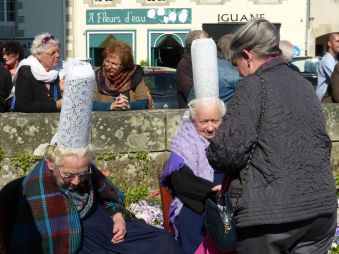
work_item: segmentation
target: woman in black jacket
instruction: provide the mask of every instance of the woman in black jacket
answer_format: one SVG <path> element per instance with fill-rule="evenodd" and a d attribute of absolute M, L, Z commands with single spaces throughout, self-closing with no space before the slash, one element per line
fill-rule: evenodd
<path fill-rule="evenodd" d="M 238 30 L 232 40 L 230 48 L 233 62 L 238 68 L 244 79 L 239 82 L 235 95 L 228 104 L 226 115 L 207 151 L 209 161 L 212 167 L 234 177 L 229 191 L 234 206 L 238 237 L 237 253 L 255 253 L 326 253 L 331 246 L 336 224 L 336 191 L 330 162 L 331 150 L 331 141 L 326 131 L 326 127 L 320 103 L 308 81 L 287 66 L 280 57 L 279 42 L 279 35 L 274 25 L 263 19 L 256 19 L 249 22 Z M 258 119 L 263 116 L 261 125 Z"/>
<path fill-rule="evenodd" d="M 59 66 L 60 56 L 59 41 L 53 36 L 48 33 L 44 33 L 36 36 L 32 44 L 31 51 L 32 55 L 21 61 L 18 70 L 17 76 L 15 76 L 13 82 L 15 86 L 15 102 L 14 111 L 30 113 L 51 112 L 56 112 L 60 111 L 62 104 L 60 85 L 60 71 Z"/>

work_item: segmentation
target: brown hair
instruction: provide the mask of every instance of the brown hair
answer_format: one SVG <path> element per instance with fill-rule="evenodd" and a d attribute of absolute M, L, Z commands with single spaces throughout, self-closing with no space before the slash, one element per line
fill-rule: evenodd
<path fill-rule="evenodd" d="M 103 52 L 103 56 L 104 60 L 109 54 L 114 54 L 118 55 L 121 61 L 121 64 L 124 70 L 132 67 L 134 63 L 132 51 L 131 47 L 127 44 L 122 41 L 116 39 L 113 39 L 109 40 Z"/>

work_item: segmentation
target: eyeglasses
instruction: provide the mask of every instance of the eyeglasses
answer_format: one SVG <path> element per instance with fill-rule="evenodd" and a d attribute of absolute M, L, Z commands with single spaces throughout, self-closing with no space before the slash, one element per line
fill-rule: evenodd
<path fill-rule="evenodd" d="M 80 180 L 82 180 L 86 178 L 87 177 L 92 174 L 91 168 L 89 165 L 88 170 L 88 171 L 83 173 L 75 174 L 65 174 L 61 172 L 60 171 L 57 167 L 56 169 L 63 180 L 68 182 L 73 180 L 74 178 L 79 177 Z"/>
<path fill-rule="evenodd" d="M 104 65 L 105 65 L 113 67 L 119 67 L 121 64 L 122 63 L 110 62 L 106 60 L 104 60 Z"/>
<path fill-rule="evenodd" d="M 55 40 L 55 38 L 52 34 L 51 36 L 47 36 L 43 38 L 41 42 L 44 44 L 46 44 L 51 40 Z"/>

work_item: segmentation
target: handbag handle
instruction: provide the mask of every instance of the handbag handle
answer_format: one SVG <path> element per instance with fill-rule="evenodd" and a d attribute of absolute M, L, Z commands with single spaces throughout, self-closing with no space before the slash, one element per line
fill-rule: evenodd
<path fill-rule="evenodd" d="M 265 81 L 262 75 L 260 74 L 257 75 L 259 76 L 262 88 L 262 103 L 260 115 L 258 123 L 256 129 L 256 140 L 253 144 L 250 153 L 249 158 L 247 162 L 247 164 L 244 170 L 243 169 L 243 174 L 240 178 L 240 182 L 242 183 L 245 182 L 246 179 L 248 174 L 248 170 L 250 165 L 251 164 L 253 155 L 255 151 L 256 147 L 258 143 L 258 140 L 262 125 L 264 117 L 266 106 L 267 95 L 266 90 Z"/>
<path fill-rule="evenodd" d="M 262 75 L 258 74 L 261 83 L 262 89 L 262 103 L 260 115 L 258 123 L 256 129 L 256 140 L 252 146 L 251 149 L 248 161 L 247 162 L 245 169 L 243 170 L 243 174 L 240 178 L 240 183 L 244 182 L 247 176 L 249 167 L 251 163 L 253 155 L 255 151 L 258 141 L 259 136 L 261 129 L 264 117 L 266 106 L 267 95 L 266 90 L 265 81 Z M 232 180 L 228 176 L 224 176 L 222 183 L 222 188 L 221 193 L 226 193 L 229 185 Z"/>

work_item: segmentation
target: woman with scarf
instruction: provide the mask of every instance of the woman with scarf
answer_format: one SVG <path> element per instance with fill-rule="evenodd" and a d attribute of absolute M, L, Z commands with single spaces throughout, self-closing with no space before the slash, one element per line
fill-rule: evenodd
<path fill-rule="evenodd" d="M 37 35 L 33 41 L 31 49 L 32 55 L 20 62 L 16 76 L 14 76 L 13 81 L 15 88 L 15 96 L 12 101 L 12 105 L 11 109 L 17 112 L 35 113 L 46 112 L 56 112 L 60 111 L 62 104 L 61 93 L 59 85 L 60 81 L 59 75 L 60 73 L 60 54 L 59 41 L 52 35 L 48 33 L 42 33 L 44 34 Z"/>
<path fill-rule="evenodd" d="M 143 71 L 141 66 L 133 64 L 133 56 L 131 47 L 120 40 L 112 39 L 107 44 L 103 52 L 104 63 L 100 68 L 96 70 L 96 82 L 97 84 L 94 91 L 94 97 L 93 110 L 97 111 L 121 110 L 119 111 L 150 109 L 154 107 L 151 95 L 143 77 Z"/>
<path fill-rule="evenodd" d="M 152 253 L 183 254 L 180 246 L 169 234 L 160 229 L 147 224 L 142 220 L 135 218 L 126 208 L 124 204 L 124 194 L 106 177 L 96 167 L 93 163 L 94 155 L 89 144 L 92 116 L 93 95 L 95 75 L 90 64 L 78 61 L 69 60 L 65 64 L 66 77 L 63 103 L 56 135 L 52 139 L 52 145 L 47 146 L 45 156 L 24 179 L 21 185 L 19 199 L 11 240 L 9 253 L 18 254 L 26 253 L 53 254 L 90 254 L 94 253 L 109 254 L 117 253 L 124 254 L 147 254 Z"/>
<path fill-rule="evenodd" d="M 212 98 L 210 99 L 197 99 L 192 101 L 188 104 L 189 108 L 190 117 L 184 120 L 179 131 L 172 141 L 170 148 L 170 156 L 163 170 L 161 180 L 161 184 L 169 188 L 174 198 L 170 206 L 170 218 L 175 230 L 176 237 L 180 242 L 186 254 L 193 254 L 198 248 L 205 238 L 203 215 L 205 201 L 210 195 L 214 196 L 216 192 L 220 190 L 223 174 L 213 170 L 209 164 L 206 156 L 205 151 L 219 126 L 225 113 L 225 104 L 218 98 Z M 218 252 L 209 252 L 213 254 Z"/>

